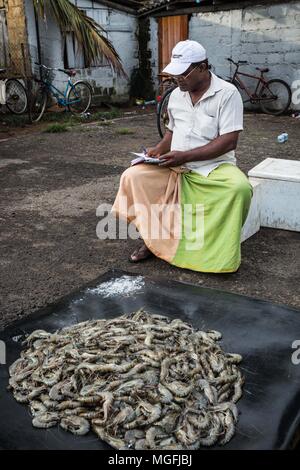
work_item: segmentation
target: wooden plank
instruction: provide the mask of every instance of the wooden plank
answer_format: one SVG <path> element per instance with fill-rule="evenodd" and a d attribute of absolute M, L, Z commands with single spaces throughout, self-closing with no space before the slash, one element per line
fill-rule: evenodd
<path fill-rule="evenodd" d="M 131 14 L 136 15 L 137 11 L 136 10 L 133 6 L 125 5 L 118 2 L 116 2 L 112 0 L 98 0 L 100 1 L 95 3 L 99 3 L 103 6 L 109 7 L 109 8 L 125 12 Z"/>

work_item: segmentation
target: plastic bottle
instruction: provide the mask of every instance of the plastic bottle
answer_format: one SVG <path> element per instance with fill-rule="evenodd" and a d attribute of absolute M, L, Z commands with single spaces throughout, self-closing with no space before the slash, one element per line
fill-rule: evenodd
<path fill-rule="evenodd" d="M 285 132 L 283 133 L 279 135 L 278 134 L 277 140 L 279 143 L 283 143 L 287 141 L 288 139 L 288 133 Z"/>

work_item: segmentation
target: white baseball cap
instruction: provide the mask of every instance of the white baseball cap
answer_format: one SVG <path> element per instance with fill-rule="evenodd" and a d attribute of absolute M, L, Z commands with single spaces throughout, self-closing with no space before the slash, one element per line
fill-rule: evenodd
<path fill-rule="evenodd" d="M 181 41 L 176 44 L 172 51 L 171 61 L 163 70 L 163 72 L 173 75 L 180 75 L 186 71 L 192 63 L 195 63 L 203 61 L 207 58 L 206 51 L 202 45 L 196 41 L 190 40 L 184 40 L 186 41 Z"/>

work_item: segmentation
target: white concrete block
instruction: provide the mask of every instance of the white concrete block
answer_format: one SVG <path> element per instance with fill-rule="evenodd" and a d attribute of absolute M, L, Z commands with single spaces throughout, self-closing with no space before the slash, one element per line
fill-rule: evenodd
<path fill-rule="evenodd" d="M 241 233 L 241 242 L 243 242 L 252 236 L 259 231 L 261 223 L 260 222 L 260 204 L 261 182 L 259 179 L 253 178 L 249 178 L 249 182 L 250 182 L 253 188 L 253 194 L 250 207 L 249 212 Z"/>
<path fill-rule="evenodd" d="M 271 17 L 278 18 L 276 19 L 281 18 L 287 15 L 288 11 L 289 10 L 287 9 L 292 10 L 292 5 L 286 6 L 288 5 L 275 5 L 268 8 L 268 12 L 270 16 Z"/>
<path fill-rule="evenodd" d="M 267 59 L 268 65 L 282 65 L 284 61 L 284 54 L 282 53 L 270 53 L 272 54 L 268 54 L 268 58 Z"/>
<path fill-rule="evenodd" d="M 261 182 L 260 197 L 260 210 L 261 226 L 296 231 L 300 231 L 300 161 L 268 158 L 248 172 L 249 177 L 253 177 Z"/>
<path fill-rule="evenodd" d="M 267 158 L 248 172 L 248 175 L 252 177 L 259 178 L 272 179 L 286 181 L 291 181 L 300 183 L 300 161 L 281 159 Z"/>
<path fill-rule="evenodd" d="M 297 47 L 299 48 L 298 52 L 290 52 L 286 53 L 284 57 L 285 57 L 285 61 L 290 64 L 294 63 L 295 64 L 299 64 L 300 48 L 300 46 Z"/>

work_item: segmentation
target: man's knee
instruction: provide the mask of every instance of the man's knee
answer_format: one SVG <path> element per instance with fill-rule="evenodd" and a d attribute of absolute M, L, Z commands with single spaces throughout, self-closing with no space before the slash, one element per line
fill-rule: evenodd
<path fill-rule="evenodd" d="M 133 166 L 128 168 L 122 173 L 121 178 L 121 183 L 126 183 L 126 184 L 130 183 L 136 179 L 138 175 L 139 172 L 138 165 L 137 166 Z"/>
<path fill-rule="evenodd" d="M 244 179 L 239 179 L 235 184 L 235 193 L 245 198 L 252 197 L 253 191 L 253 189 L 250 183 L 247 178 L 242 178 Z"/>
<path fill-rule="evenodd" d="M 153 181 L 157 175 L 157 171 L 163 170 L 161 168 L 157 168 L 155 165 L 141 164 L 139 165 L 135 165 L 126 169 L 123 173 L 121 177 L 121 182 L 126 184 L 131 185 L 142 187 L 149 182 Z"/>

